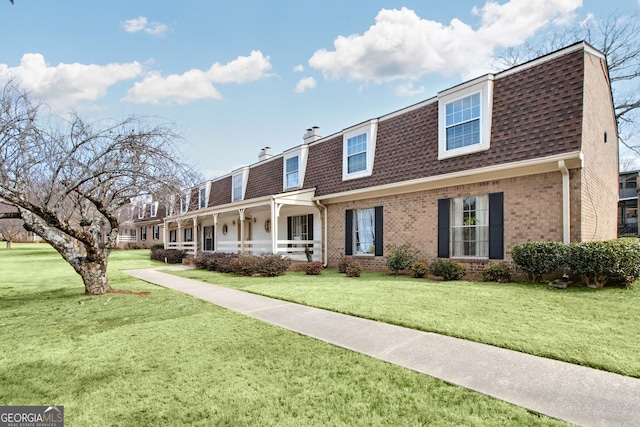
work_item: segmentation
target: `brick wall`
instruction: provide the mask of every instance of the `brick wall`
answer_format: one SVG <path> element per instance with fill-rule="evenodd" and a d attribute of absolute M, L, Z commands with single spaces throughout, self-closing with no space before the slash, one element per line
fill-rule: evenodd
<path fill-rule="evenodd" d="M 437 200 L 441 198 L 451 198 L 486 194 L 496 192 L 504 192 L 504 231 L 505 261 L 511 263 L 509 249 L 516 243 L 530 241 L 562 241 L 562 177 L 560 171 L 535 175 L 410 193 L 334 204 L 328 206 L 329 225 L 328 230 L 328 262 L 331 267 L 335 267 L 345 251 L 345 210 L 383 206 L 384 210 L 384 238 L 385 254 L 387 244 L 408 244 L 420 250 L 421 256 L 432 262 L 437 256 Z M 384 257 L 356 256 L 366 269 L 385 269 Z M 497 260 L 456 259 L 466 265 L 470 272 L 480 272 L 486 265 Z M 574 228 L 579 229 L 579 204 L 572 211 L 572 221 Z M 579 188 L 579 171 L 572 171 L 572 188 Z M 579 199 L 580 193 L 576 192 L 571 195 Z"/>

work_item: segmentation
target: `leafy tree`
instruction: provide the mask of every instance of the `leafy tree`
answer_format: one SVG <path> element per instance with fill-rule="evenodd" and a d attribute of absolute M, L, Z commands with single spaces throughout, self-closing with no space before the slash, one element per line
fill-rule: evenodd
<path fill-rule="evenodd" d="M 118 122 L 90 123 L 72 113 L 68 119 L 57 118 L 47 113 L 44 105 L 36 103 L 11 80 L 0 94 L 0 198 L 15 208 L 26 230 L 34 232 L 58 251 L 83 279 L 86 294 L 98 295 L 113 291 L 107 280 L 107 266 L 109 253 L 116 245 L 119 225 L 118 210 L 135 198 L 145 194 L 153 195 L 156 200 L 167 200 L 166 194 L 174 194 L 183 185 L 192 183 L 192 173 L 183 165 L 175 144 L 178 137 L 168 125 L 156 124 L 148 118 L 130 117 Z"/>
<path fill-rule="evenodd" d="M 590 16 L 585 20 L 559 31 L 552 31 L 544 35 L 541 40 L 506 49 L 502 54 L 497 56 L 494 65 L 498 68 L 511 67 L 579 41 L 585 41 L 605 54 L 607 59 L 620 142 L 640 156 L 640 146 L 631 139 L 640 132 L 640 18 L 638 14 L 625 13 L 617 10 L 604 19 L 596 19 Z"/>

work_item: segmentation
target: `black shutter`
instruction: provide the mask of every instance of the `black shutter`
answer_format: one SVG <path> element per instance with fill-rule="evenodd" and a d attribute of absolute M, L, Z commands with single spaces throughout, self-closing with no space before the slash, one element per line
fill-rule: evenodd
<path fill-rule="evenodd" d="M 375 256 L 383 256 L 384 243 L 383 236 L 383 207 L 378 205 L 375 209 Z"/>
<path fill-rule="evenodd" d="M 438 199 L 438 258 L 449 258 L 450 226 L 450 198 Z"/>
<path fill-rule="evenodd" d="M 308 214 L 307 219 L 307 239 L 310 240 L 314 240 L 314 233 L 313 214 Z M 310 249 L 310 253 L 313 254 L 313 243 L 311 243 L 307 245 Z"/>
<path fill-rule="evenodd" d="M 287 240 L 291 241 L 292 239 L 293 241 L 293 233 L 292 218 L 293 217 L 289 216 L 287 218 Z M 293 244 L 289 243 L 288 242 L 287 247 L 291 248 L 292 246 L 293 248 Z"/>
<path fill-rule="evenodd" d="M 346 210 L 345 215 L 345 255 L 353 255 L 353 210 Z"/>
<path fill-rule="evenodd" d="M 489 193 L 489 259 L 504 259 L 504 214 L 503 210 L 504 200 L 504 195 L 503 191 L 498 193 Z"/>

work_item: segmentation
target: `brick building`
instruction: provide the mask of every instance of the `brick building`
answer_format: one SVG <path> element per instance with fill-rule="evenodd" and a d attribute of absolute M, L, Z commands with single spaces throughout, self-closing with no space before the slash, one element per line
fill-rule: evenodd
<path fill-rule="evenodd" d="M 306 132 L 302 144 L 273 157 L 267 147 L 261 151 L 258 162 L 181 193 L 163 221 L 166 246 L 196 251 L 247 252 L 273 252 L 305 260 L 305 252 L 333 267 L 343 255 L 353 255 L 367 268 L 382 268 L 387 244 L 412 244 L 428 261 L 438 257 L 456 259 L 476 270 L 495 260 L 511 261 L 509 250 L 515 243 L 529 241 L 581 241 L 613 239 L 617 235 L 618 167 L 617 133 L 605 56 L 585 43 L 578 43 L 503 72 L 485 75 L 445 90 L 424 101 L 321 138 L 316 127 Z"/>

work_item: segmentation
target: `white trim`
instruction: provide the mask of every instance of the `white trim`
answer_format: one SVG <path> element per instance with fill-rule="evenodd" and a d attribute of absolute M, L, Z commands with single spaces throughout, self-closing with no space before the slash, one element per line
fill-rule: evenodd
<path fill-rule="evenodd" d="M 549 172 L 558 172 L 558 160 L 564 160 L 568 169 L 582 168 L 582 152 L 577 151 L 547 157 L 489 166 L 410 180 L 375 186 L 349 191 L 314 197 L 313 201 L 320 201 L 325 204 L 366 199 L 374 197 L 381 197 L 403 193 L 408 193 L 452 186 L 469 184 L 486 181 L 504 179 Z"/>
<path fill-rule="evenodd" d="M 157 201 L 150 204 L 150 217 L 152 218 L 156 218 L 157 214 L 158 206 L 159 203 Z"/>
<path fill-rule="evenodd" d="M 490 147 L 490 142 L 492 115 L 493 87 L 494 75 L 489 74 L 480 78 L 467 82 L 463 84 L 439 93 L 438 98 L 438 160 L 465 155 L 481 151 L 487 151 Z M 480 93 L 480 143 L 452 149 L 447 149 L 446 132 L 446 106 L 455 101 L 475 95 Z"/>
<path fill-rule="evenodd" d="M 375 157 L 378 119 L 372 119 L 372 120 L 351 128 L 343 133 L 343 152 L 342 161 L 343 165 L 342 170 L 343 170 L 342 181 L 371 176 Z M 348 139 L 365 134 L 367 139 L 366 158 L 366 168 L 361 171 L 350 173 L 348 171 Z"/>

